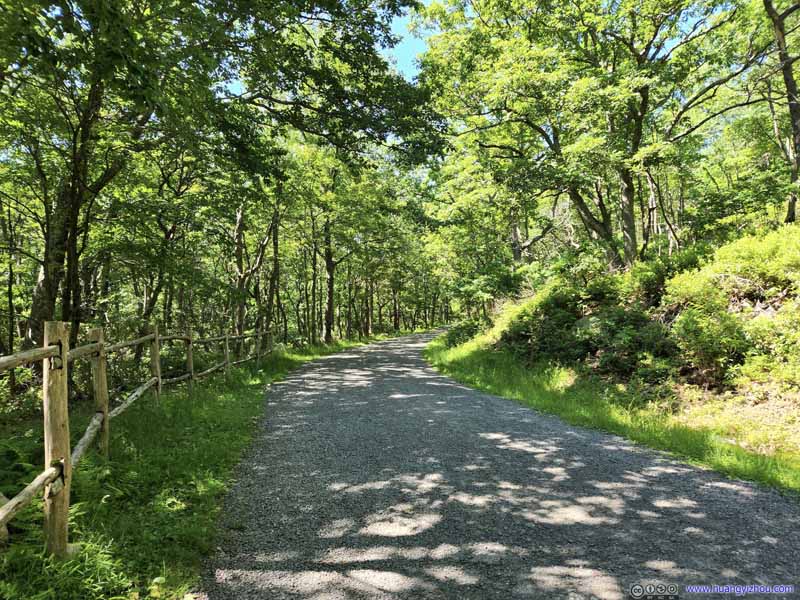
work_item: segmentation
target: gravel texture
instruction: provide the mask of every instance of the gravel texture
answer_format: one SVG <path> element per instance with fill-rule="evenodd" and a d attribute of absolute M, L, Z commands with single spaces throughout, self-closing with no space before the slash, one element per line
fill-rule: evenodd
<path fill-rule="evenodd" d="M 268 390 L 266 415 L 252 446 L 241 464 L 223 512 L 217 552 L 206 564 L 200 596 L 207 599 L 414 599 L 625 598 L 632 583 L 680 585 L 681 598 L 726 597 L 683 593 L 686 584 L 800 584 L 800 503 L 757 485 L 734 481 L 604 433 L 577 428 L 507 400 L 474 391 L 432 371 L 420 355 L 431 335 L 414 335 L 366 346 L 308 363 Z"/>

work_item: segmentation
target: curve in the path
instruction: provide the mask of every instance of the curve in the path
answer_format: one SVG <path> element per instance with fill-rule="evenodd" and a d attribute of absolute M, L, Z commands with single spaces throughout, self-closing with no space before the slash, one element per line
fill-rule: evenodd
<path fill-rule="evenodd" d="M 680 585 L 682 598 L 705 597 L 683 592 L 686 584 L 800 584 L 800 504 L 773 491 L 698 469 L 604 433 L 577 428 L 509 401 L 469 389 L 431 370 L 420 356 L 429 335 L 415 335 L 362 347 L 307 364 L 268 391 L 266 415 L 226 502 L 218 550 L 207 565 L 202 589 L 209 600 L 256 598 L 305 600 L 439 598 L 470 599 L 555 598 L 625 598 L 632 583 Z"/>

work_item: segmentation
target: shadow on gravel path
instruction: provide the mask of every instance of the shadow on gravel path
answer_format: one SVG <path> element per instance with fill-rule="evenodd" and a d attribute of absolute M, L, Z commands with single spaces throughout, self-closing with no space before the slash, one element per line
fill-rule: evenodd
<path fill-rule="evenodd" d="M 683 594 L 686 584 L 800 584 L 800 504 L 775 492 L 687 465 L 608 434 L 577 428 L 509 401 L 472 390 L 432 371 L 420 356 L 431 335 L 414 335 L 359 348 L 309 363 L 269 390 L 265 420 L 241 466 L 224 508 L 217 553 L 207 562 L 202 597 L 212 600 L 256 598 L 317 600 L 426 598 L 481 599 L 540 598 L 627 598 L 631 583 L 679 585 L 682 597 L 703 598 L 701 594 Z"/>

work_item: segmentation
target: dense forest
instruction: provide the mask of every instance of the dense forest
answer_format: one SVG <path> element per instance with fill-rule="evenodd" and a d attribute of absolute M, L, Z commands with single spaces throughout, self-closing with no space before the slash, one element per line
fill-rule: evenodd
<path fill-rule="evenodd" d="M 57 318 L 72 323 L 73 346 L 83 324 L 105 323 L 117 338 L 158 320 L 163 326 L 215 331 L 234 323 L 236 330 L 271 327 L 287 342 L 369 334 L 374 328 L 414 328 L 442 320 L 447 297 L 421 242 L 426 231 L 416 177 L 398 169 L 434 149 L 436 142 L 418 139 L 422 130 L 438 125 L 420 90 L 389 70 L 376 45 L 388 42 L 386 20 L 400 7 L 363 4 L 332 6 L 220 4 L 197 6 L 167 3 L 152 5 L 89 2 L 59 5 L 31 3 L 4 10 L 2 160 L 3 232 L 7 288 L 2 353 L 41 344 L 42 322 Z"/>
<path fill-rule="evenodd" d="M 3 0 L 0 4 L 0 260 L 4 266 L 0 310 L 0 355 L 42 347 L 46 321 L 68 322 L 71 348 L 86 342 L 89 329 L 102 326 L 108 340 L 133 339 L 154 330 L 208 336 L 266 331 L 280 353 L 447 325 L 427 355 L 438 368 L 467 383 L 513 397 L 547 369 L 558 368 L 556 387 L 567 381 L 583 409 L 551 398 L 539 408 L 685 455 L 723 471 L 786 489 L 800 490 L 800 231 L 796 223 L 800 164 L 800 99 L 795 64 L 800 53 L 800 5 L 778 0 L 442 0 L 175 1 Z M 37 365 L 8 370 L 0 379 L 0 490 L 10 497 L 39 470 L 22 433 L 41 420 L 41 372 Z M 398 40 L 391 23 L 405 14 L 426 46 L 414 78 L 403 77 L 389 56 Z M 159 565 L 126 562 L 131 580 L 64 597 L 112 597 L 109 590 L 150 589 Z M 79 415 L 92 396 L 89 370 L 76 370 L 69 403 Z M 112 389 L 123 391 L 143 352 L 139 350 L 113 371 Z M 31 515 L 16 534 L 32 544 L 38 530 Z M 20 575 L 0 595 L 33 593 Z M 8 570 L 38 562 L 23 552 L 4 563 Z M 179 576 L 170 593 L 183 593 L 193 575 Z M 241 444 L 219 475 L 227 477 Z M 86 496 L 103 493 L 85 483 Z"/>
<path fill-rule="evenodd" d="M 605 10 L 591 3 L 562 6 L 504 3 L 432 4 L 419 13 L 417 26 L 432 31 L 415 85 L 393 72 L 378 47 L 392 43 L 387 20 L 405 7 L 364 4 L 333 6 L 189 5 L 33 4 L 4 10 L 2 156 L 3 248 L 7 288 L 2 353 L 41 344 L 42 322 L 57 318 L 71 323 L 74 343 L 83 324 L 106 323 L 117 335 L 155 323 L 214 331 L 231 322 L 237 330 L 273 328 L 286 343 L 429 325 L 519 291 L 537 273 L 558 264 L 622 272 L 638 262 L 795 219 L 800 117 L 790 48 L 794 8 L 725 3 L 620 3 Z"/>

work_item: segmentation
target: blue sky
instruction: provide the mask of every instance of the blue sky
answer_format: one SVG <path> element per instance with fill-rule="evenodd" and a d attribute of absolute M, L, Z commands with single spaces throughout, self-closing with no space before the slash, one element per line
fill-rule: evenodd
<path fill-rule="evenodd" d="M 392 32 L 401 40 L 393 49 L 382 49 L 381 53 L 395 63 L 399 71 L 407 80 L 411 81 L 417 75 L 419 70 L 416 63 L 416 57 L 426 50 L 426 41 L 417 37 L 409 32 L 408 27 L 411 21 L 411 17 L 407 14 L 401 17 L 396 17 L 392 24 Z M 226 88 L 227 92 L 237 95 L 243 93 L 244 89 L 240 81 L 234 81 L 227 84 Z"/>
<path fill-rule="evenodd" d="M 393 59 L 396 63 L 398 69 L 405 78 L 411 80 L 417 75 L 418 71 L 416 60 L 417 55 L 422 53 L 426 49 L 426 45 L 425 41 L 414 36 L 407 30 L 411 19 L 406 15 L 394 19 L 392 26 L 393 33 L 402 39 L 393 49 L 383 50 L 384 55 Z"/>

